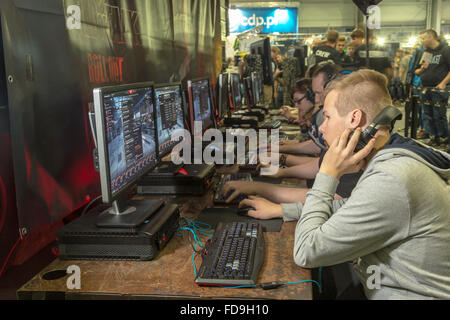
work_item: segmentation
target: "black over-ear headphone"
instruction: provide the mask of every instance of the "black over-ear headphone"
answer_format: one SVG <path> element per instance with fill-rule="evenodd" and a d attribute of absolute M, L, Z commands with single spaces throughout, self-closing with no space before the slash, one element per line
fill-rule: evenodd
<path fill-rule="evenodd" d="M 313 91 L 308 87 L 306 85 L 306 94 L 305 94 L 308 101 L 312 103 L 314 106 L 315 102 L 315 95 Z"/>

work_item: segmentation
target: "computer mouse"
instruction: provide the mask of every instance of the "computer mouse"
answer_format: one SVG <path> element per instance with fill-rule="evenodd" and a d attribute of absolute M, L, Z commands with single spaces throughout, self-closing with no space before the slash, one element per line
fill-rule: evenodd
<path fill-rule="evenodd" d="M 238 208 L 237 213 L 239 215 L 244 216 L 248 216 L 248 211 L 250 210 L 254 210 L 254 208 L 250 206 L 244 206 L 240 208 Z"/>

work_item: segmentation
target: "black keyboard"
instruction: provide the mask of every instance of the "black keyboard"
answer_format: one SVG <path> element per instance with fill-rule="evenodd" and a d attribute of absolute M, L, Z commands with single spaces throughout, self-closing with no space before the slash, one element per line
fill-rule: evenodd
<path fill-rule="evenodd" d="M 258 126 L 259 128 L 264 129 L 275 129 L 280 127 L 281 125 L 281 121 L 279 120 L 266 120 Z"/>
<path fill-rule="evenodd" d="M 224 223 L 220 222 L 217 226 L 213 237 L 207 241 L 202 252 L 202 263 L 195 281 L 198 285 L 227 286 L 256 285 L 257 278 L 264 259 L 264 249 L 265 245 L 263 232 L 260 224 L 255 222 L 236 222 Z"/>
<path fill-rule="evenodd" d="M 226 204 L 226 199 L 231 195 L 233 191 L 229 191 L 224 197 L 222 194 L 222 190 L 226 182 L 231 181 L 241 180 L 246 181 L 252 181 L 251 173 L 246 172 L 240 172 L 232 174 L 222 174 L 219 181 L 217 185 L 216 191 L 213 200 L 214 204 Z M 228 204 L 233 205 L 237 204 L 244 199 L 248 197 L 242 193 L 234 199 Z"/>

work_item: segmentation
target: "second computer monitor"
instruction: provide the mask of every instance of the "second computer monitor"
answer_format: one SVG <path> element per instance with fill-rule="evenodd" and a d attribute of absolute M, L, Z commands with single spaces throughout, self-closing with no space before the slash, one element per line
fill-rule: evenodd
<path fill-rule="evenodd" d="M 184 130 L 185 128 L 184 124 L 183 103 L 181 85 L 180 83 L 171 83 L 167 84 L 162 84 L 155 86 L 155 110 L 158 147 L 158 157 L 160 159 L 172 151 L 173 147 L 179 142 L 171 140 L 172 134 L 178 130 Z"/>
<path fill-rule="evenodd" d="M 255 98 L 253 90 L 253 86 L 252 79 L 251 77 L 246 77 L 243 79 L 244 91 L 244 95 L 246 104 L 248 109 L 252 108 L 255 106 L 255 102 L 254 98 Z"/>
<path fill-rule="evenodd" d="M 252 87 L 253 95 L 254 99 L 253 100 L 255 105 L 257 105 L 261 103 L 262 91 L 262 80 L 260 74 L 257 72 L 252 72 L 251 75 Z"/>
<path fill-rule="evenodd" d="M 228 92 L 229 94 L 228 83 L 228 73 L 220 73 L 218 79 L 218 83 L 217 102 L 216 104 L 218 108 L 218 114 L 219 118 L 223 119 L 226 115 L 229 115 L 229 99 Z"/>
<path fill-rule="evenodd" d="M 189 108 L 190 112 L 191 128 L 191 132 L 194 133 L 194 122 L 201 122 L 202 126 L 202 131 L 215 127 L 214 106 L 211 97 L 211 93 L 209 84 L 209 80 L 206 78 L 202 78 L 200 79 L 188 80 Z"/>
<path fill-rule="evenodd" d="M 234 109 L 237 110 L 241 108 L 242 104 L 242 98 L 240 86 L 240 75 L 236 73 L 231 73 L 230 76 L 230 86 L 231 98 L 233 106 Z"/>

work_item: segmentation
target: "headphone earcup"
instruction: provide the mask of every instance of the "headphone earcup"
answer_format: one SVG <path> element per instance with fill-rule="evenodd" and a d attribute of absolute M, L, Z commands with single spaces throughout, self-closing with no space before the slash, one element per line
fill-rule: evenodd
<path fill-rule="evenodd" d="M 315 95 L 313 91 L 308 88 L 307 87 L 306 96 L 307 98 L 314 106 L 315 102 Z"/>

